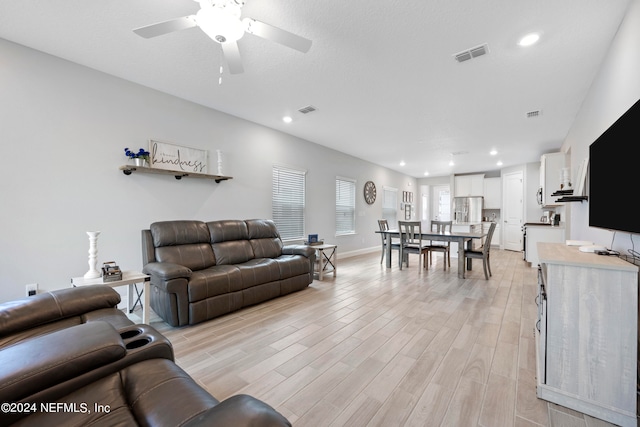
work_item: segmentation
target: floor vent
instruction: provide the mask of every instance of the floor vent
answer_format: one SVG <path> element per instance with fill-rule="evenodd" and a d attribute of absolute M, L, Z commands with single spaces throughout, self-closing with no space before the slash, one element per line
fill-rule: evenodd
<path fill-rule="evenodd" d="M 298 109 L 299 112 L 303 114 L 307 114 L 313 112 L 317 110 L 317 108 L 311 105 L 308 105 L 308 106 Z"/>
<path fill-rule="evenodd" d="M 454 58 L 459 62 L 464 62 L 468 60 L 482 56 L 488 53 L 488 44 L 484 44 L 479 46 L 460 52 L 454 55 Z"/>

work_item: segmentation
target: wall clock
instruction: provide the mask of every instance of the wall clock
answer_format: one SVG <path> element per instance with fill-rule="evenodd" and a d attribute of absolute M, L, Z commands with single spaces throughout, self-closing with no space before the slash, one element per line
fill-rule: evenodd
<path fill-rule="evenodd" d="M 371 181 L 367 181 L 364 186 L 364 197 L 367 204 L 372 204 L 375 202 L 376 196 L 376 188 L 375 184 Z"/>

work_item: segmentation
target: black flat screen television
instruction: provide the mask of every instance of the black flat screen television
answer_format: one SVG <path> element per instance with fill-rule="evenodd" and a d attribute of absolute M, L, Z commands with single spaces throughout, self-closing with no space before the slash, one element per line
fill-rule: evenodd
<path fill-rule="evenodd" d="M 640 99 L 630 108 L 597 139 L 589 147 L 589 191 L 588 195 L 589 215 L 589 226 L 631 233 L 640 233 L 640 211 L 637 204 L 640 194 L 637 180 L 640 174 L 636 168 L 640 168 Z"/>

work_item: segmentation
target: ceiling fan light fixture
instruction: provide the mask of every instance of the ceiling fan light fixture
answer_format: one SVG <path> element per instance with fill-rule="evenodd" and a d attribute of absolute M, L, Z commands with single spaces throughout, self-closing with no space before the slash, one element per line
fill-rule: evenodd
<path fill-rule="evenodd" d="M 203 7 L 196 13 L 196 21 L 201 29 L 212 39 L 219 43 L 234 42 L 240 39 L 244 34 L 245 30 L 244 26 L 238 17 L 226 10 L 218 7 Z"/>

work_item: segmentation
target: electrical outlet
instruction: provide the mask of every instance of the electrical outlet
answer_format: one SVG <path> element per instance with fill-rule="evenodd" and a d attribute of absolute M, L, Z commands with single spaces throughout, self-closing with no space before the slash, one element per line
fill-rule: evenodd
<path fill-rule="evenodd" d="M 26 296 L 33 296 L 37 294 L 38 286 L 37 282 L 33 284 L 27 284 L 26 287 Z"/>

